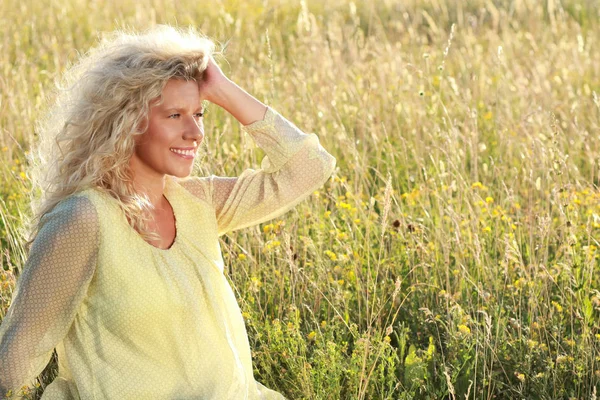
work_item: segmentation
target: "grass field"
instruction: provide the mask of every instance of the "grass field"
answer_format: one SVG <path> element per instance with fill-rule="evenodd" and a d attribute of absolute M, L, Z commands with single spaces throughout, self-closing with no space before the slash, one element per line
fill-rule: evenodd
<path fill-rule="evenodd" d="M 446 0 L 349 2 L 228 0 L 209 2 L 150 0 L 112 2 L 73 0 L 45 2 L 3 0 L 0 4 L 0 265 L 0 320 L 8 308 L 17 275 L 26 258 L 20 229 L 29 213 L 28 148 L 36 140 L 35 121 L 43 111 L 54 80 L 80 54 L 96 43 L 100 34 L 120 27 L 145 28 L 158 23 L 195 26 L 227 47 L 222 69 L 235 81 L 306 131 L 317 133 L 324 147 L 337 158 L 337 172 L 323 188 L 280 219 L 225 236 L 221 244 L 230 278 L 248 326 L 257 380 L 293 399 L 593 399 L 600 381 L 600 127 L 600 54 L 596 46 L 600 31 L 600 13 L 595 0 Z M 199 174 L 236 175 L 246 168 L 259 166 L 262 155 L 232 117 L 213 106 L 206 115 L 206 151 Z M 35 400 L 56 373 L 54 360 L 42 374 L 39 387 L 24 390 Z"/>

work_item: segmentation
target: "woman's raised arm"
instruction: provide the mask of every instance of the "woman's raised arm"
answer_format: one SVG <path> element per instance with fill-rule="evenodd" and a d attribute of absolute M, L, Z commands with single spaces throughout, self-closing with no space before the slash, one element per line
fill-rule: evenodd
<path fill-rule="evenodd" d="M 317 135 L 304 133 L 293 124 L 271 108 L 266 106 L 225 77 L 215 64 L 211 61 L 199 86 L 202 97 L 223 107 L 242 123 L 244 130 L 266 154 L 262 161 L 260 169 L 246 169 L 239 177 L 222 177 L 214 176 L 188 179 L 181 182 L 192 194 L 212 202 L 216 216 L 219 235 L 235 230 L 255 225 L 275 218 L 286 212 L 324 184 L 331 175 L 336 165 L 336 159 L 321 146 Z"/>

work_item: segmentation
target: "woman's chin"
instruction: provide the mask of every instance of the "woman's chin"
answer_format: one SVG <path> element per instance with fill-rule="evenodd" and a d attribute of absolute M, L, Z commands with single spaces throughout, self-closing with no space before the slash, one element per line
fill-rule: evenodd
<path fill-rule="evenodd" d="M 194 169 L 191 169 L 183 171 L 178 171 L 170 175 L 177 178 L 184 178 L 188 177 L 192 174 L 193 170 Z"/>

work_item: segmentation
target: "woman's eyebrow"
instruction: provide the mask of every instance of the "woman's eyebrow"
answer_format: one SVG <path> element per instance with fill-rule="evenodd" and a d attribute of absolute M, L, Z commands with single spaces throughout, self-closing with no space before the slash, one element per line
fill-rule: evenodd
<path fill-rule="evenodd" d="M 185 107 L 169 107 L 164 109 L 165 112 L 173 112 L 173 111 L 181 113 L 187 111 L 187 108 Z M 201 111 L 205 109 L 206 108 L 202 105 L 201 105 L 197 107 L 196 107 L 194 111 Z"/>

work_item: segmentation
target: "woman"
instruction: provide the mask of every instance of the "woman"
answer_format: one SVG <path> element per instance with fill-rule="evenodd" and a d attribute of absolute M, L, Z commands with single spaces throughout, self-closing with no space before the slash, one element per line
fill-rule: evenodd
<path fill-rule="evenodd" d="M 0 327 L 0 388 L 2 395 L 32 382 L 46 366 L 55 348 L 58 356 L 59 375 L 45 390 L 41 399 L 276 399 L 284 397 L 254 381 L 248 338 L 240 310 L 224 275 L 218 237 L 231 231 L 265 222 L 285 213 L 326 182 L 337 161 L 320 146 L 317 135 L 306 134 L 228 79 L 212 59 L 214 44 L 190 30 L 185 32 L 163 26 L 140 35 L 118 33 L 85 56 L 71 71 L 67 87 L 41 133 L 54 144 L 51 153 L 40 152 L 40 166 L 45 175 L 39 182 L 43 195 L 29 257 L 17 284 L 10 308 Z M 190 177 L 197 150 L 204 137 L 202 101 L 214 102 L 235 117 L 266 155 L 259 169 L 247 169 L 238 177 Z"/>

